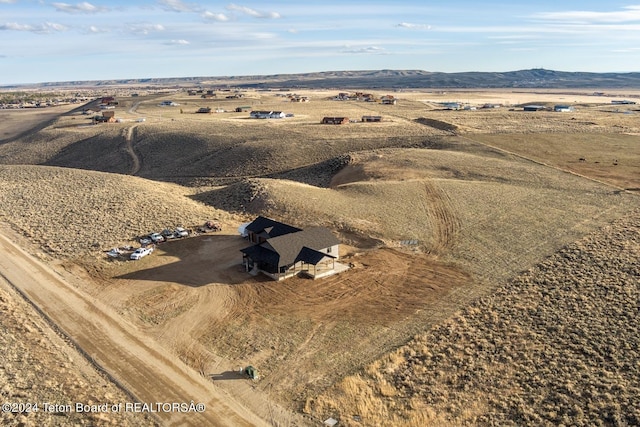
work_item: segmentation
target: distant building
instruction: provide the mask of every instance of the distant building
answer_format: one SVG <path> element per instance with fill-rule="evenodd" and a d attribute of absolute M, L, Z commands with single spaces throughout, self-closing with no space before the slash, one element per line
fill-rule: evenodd
<path fill-rule="evenodd" d="M 209 107 L 202 107 L 197 110 L 196 113 L 211 113 L 211 108 Z"/>
<path fill-rule="evenodd" d="M 93 118 L 94 122 L 101 123 L 99 122 L 106 123 L 116 123 L 115 112 L 114 110 L 106 110 L 104 111 L 103 111 L 101 116 L 98 115 Z"/>
<path fill-rule="evenodd" d="M 461 104 L 456 102 L 445 102 L 440 104 L 447 110 L 458 110 L 461 108 Z"/>
<path fill-rule="evenodd" d="M 361 121 L 364 122 L 381 122 L 382 120 L 382 116 L 378 116 L 366 115 L 367 116 L 362 116 Z"/>
<path fill-rule="evenodd" d="M 324 117 L 321 122 L 323 124 L 327 124 L 340 125 L 349 123 L 349 118 L 345 117 Z"/>
<path fill-rule="evenodd" d="M 563 105 L 555 105 L 554 107 L 554 111 L 557 112 L 571 112 L 575 111 L 575 108 L 573 106 Z"/>
<path fill-rule="evenodd" d="M 287 117 L 285 113 L 280 111 L 252 111 L 250 112 L 250 116 L 251 118 L 262 119 L 275 119 Z"/>
<path fill-rule="evenodd" d="M 525 111 L 542 111 L 546 109 L 546 107 L 545 106 L 537 105 L 527 105 L 523 107 L 524 112 Z"/>
<path fill-rule="evenodd" d="M 386 95 L 381 98 L 381 103 L 384 105 L 396 105 L 397 103 L 397 99 L 392 95 Z"/>

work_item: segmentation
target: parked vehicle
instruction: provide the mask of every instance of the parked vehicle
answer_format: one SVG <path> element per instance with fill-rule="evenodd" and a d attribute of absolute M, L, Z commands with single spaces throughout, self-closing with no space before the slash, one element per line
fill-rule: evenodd
<path fill-rule="evenodd" d="M 158 233 L 152 233 L 149 237 L 153 243 L 157 243 L 164 242 L 165 240 L 164 236 L 162 234 Z"/>
<path fill-rule="evenodd" d="M 205 224 L 205 226 L 207 229 L 215 232 L 216 231 L 222 231 L 222 225 L 218 222 L 211 221 L 207 221 Z"/>
<path fill-rule="evenodd" d="M 181 227 L 178 227 L 175 229 L 174 236 L 177 238 L 187 237 L 189 233 L 188 232 L 187 230 Z"/>
<path fill-rule="evenodd" d="M 117 258 L 124 253 L 123 252 L 123 251 L 118 248 L 113 248 L 107 252 L 107 256 L 111 258 Z"/>
<path fill-rule="evenodd" d="M 166 240 L 175 238 L 176 237 L 173 230 L 169 229 L 164 229 L 161 233 L 162 235 Z"/>
<path fill-rule="evenodd" d="M 133 260 L 138 260 L 152 253 L 154 249 L 152 245 L 147 247 L 142 247 L 137 249 L 130 255 L 130 259 Z"/>
<path fill-rule="evenodd" d="M 139 241 L 142 246 L 146 246 L 152 243 L 152 241 L 150 237 L 148 236 L 144 236 L 140 238 Z"/>

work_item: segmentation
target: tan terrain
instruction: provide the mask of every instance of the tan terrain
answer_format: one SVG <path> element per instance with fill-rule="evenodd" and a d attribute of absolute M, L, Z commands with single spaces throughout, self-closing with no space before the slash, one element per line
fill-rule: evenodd
<path fill-rule="evenodd" d="M 455 353 L 447 347 L 431 351 L 434 363 L 421 365 L 411 359 L 439 331 L 461 311 L 498 297 L 512 279 L 563 248 L 619 218 L 627 218 L 623 229 L 612 228 L 623 242 L 633 242 L 640 160 L 637 146 L 640 129 L 633 115 L 613 111 L 607 98 L 570 94 L 579 111 L 568 113 L 511 111 L 507 108 L 445 112 L 437 102 L 451 101 L 515 103 L 514 97 L 537 103 L 566 103 L 568 94 L 491 92 L 397 93 L 398 106 L 331 100 L 331 92 L 314 92 L 309 103 L 292 103 L 268 93 L 249 92 L 244 100 L 196 100 L 184 94 L 175 96 L 181 107 L 158 107 L 158 97 L 122 101 L 124 122 L 87 128 L 74 126 L 83 118 L 70 114 L 36 133 L 0 145 L 0 218 L 12 227 L 12 238 L 65 278 L 67 290 L 91 303 L 72 307 L 69 315 L 103 321 L 130 333 L 130 358 L 141 357 L 151 347 L 167 353 L 163 359 L 148 358 L 149 370 L 172 371 L 172 381 L 194 381 L 189 394 L 219 400 L 249 422 L 283 425 L 315 425 L 332 415 L 344 424 L 378 425 L 388 415 L 396 424 L 517 422 L 519 416 L 512 409 L 514 392 L 525 414 L 538 412 L 543 402 L 529 399 L 523 390 L 497 390 L 495 399 L 483 402 L 476 396 L 486 384 L 473 382 L 466 399 L 475 399 L 469 413 L 451 404 L 450 378 L 444 375 L 439 400 L 428 399 L 422 385 L 388 375 L 416 368 L 428 379 L 447 367 L 437 362 Z M 334 277 L 315 281 L 297 278 L 278 283 L 243 273 L 240 250 L 247 243 L 234 232 L 239 224 L 261 213 L 299 226 L 326 225 L 344 242 L 340 257 L 353 268 Z M 160 244 L 154 254 L 137 262 L 107 259 L 103 252 L 116 245 L 135 244 L 135 236 L 179 225 L 192 229 L 209 219 L 221 220 L 225 230 Z M 281 121 L 252 120 L 230 108 L 239 105 L 296 113 Z M 104 357 L 95 361 L 137 397 L 140 383 L 119 369 L 116 359 Z M 383 123 L 352 123 L 341 126 L 319 125 L 322 116 L 340 114 L 356 118 L 366 114 L 383 114 Z M 256 365 L 262 377 L 254 383 L 237 375 L 239 366 Z M 514 339 L 496 326 L 481 334 L 501 343 Z M 233 112 L 194 114 L 195 108 L 206 104 Z M 519 372 L 518 353 L 503 362 L 506 372 Z M 160 423 L 199 422 L 172 414 Z M 43 312 L 56 311 L 55 300 L 40 299 Z M 623 277 L 621 286 L 637 287 L 637 275 Z M 539 420 L 557 423 L 551 409 Z M 152 181 L 140 177 L 183 183 L 189 186 Z M 605 242 L 609 230 L 592 238 Z M 566 414 L 562 401 L 554 414 Z M 606 259 L 609 248 L 596 246 Z M 74 335 L 92 337 L 91 333 L 78 330 Z M 522 325 L 526 338 L 533 325 Z M 598 294 L 592 294 L 589 304 L 597 304 Z M 475 331 L 460 332 L 476 339 Z M 574 407 L 588 401 L 575 398 Z M 82 348 L 96 345 L 87 339 Z M 237 423 L 219 419 L 220 425 Z"/>

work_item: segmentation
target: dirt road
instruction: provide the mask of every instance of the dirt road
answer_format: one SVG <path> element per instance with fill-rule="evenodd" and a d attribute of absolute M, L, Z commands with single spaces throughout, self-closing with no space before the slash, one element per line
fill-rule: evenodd
<path fill-rule="evenodd" d="M 156 343 L 137 334 L 133 326 L 127 324 L 108 308 L 66 283 L 52 270 L 32 257 L 5 237 L 0 234 L 0 275 L 30 300 L 98 365 L 117 381 L 141 403 L 148 403 L 150 408 L 157 410 L 156 415 L 164 425 L 246 426 L 267 425 L 267 423 L 236 402 L 223 395 L 212 383 L 200 376 L 177 359 L 170 356 Z M 207 408 L 203 411 L 183 412 L 158 410 L 158 403 L 202 403 Z"/>

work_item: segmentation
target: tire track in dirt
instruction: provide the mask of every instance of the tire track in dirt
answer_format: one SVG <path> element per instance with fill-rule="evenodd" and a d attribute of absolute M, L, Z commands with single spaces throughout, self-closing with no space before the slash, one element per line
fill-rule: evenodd
<path fill-rule="evenodd" d="M 437 255 L 441 255 L 453 246 L 454 241 L 459 231 L 461 226 L 459 218 L 454 213 L 450 199 L 447 194 L 428 181 L 424 181 L 424 199 L 421 199 L 421 203 L 426 215 L 430 220 L 433 231 L 433 242 L 428 252 Z"/>
<path fill-rule="evenodd" d="M 133 125 L 126 130 L 126 134 L 124 135 L 125 143 L 125 150 L 131 158 L 132 162 L 132 166 L 128 174 L 131 175 L 136 175 L 139 171 L 141 167 L 141 162 L 140 158 L 135 151 L 133 147 L 133 137 L 135 129 L 138 125 Z"/>

